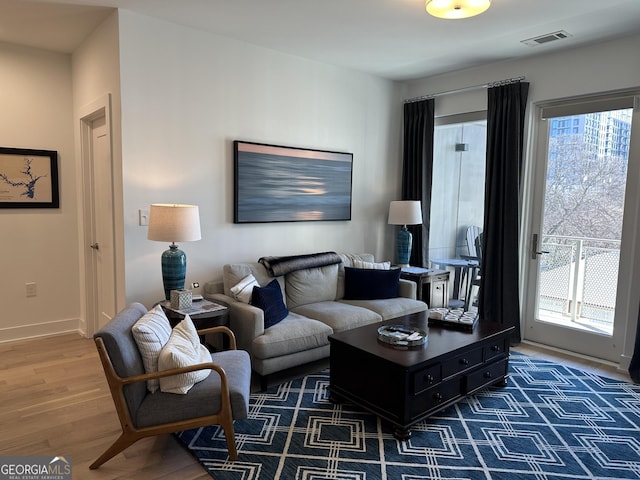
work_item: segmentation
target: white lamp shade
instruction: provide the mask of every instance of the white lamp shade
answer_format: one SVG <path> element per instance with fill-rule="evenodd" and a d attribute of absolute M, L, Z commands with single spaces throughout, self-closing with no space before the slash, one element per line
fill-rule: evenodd
<path fill-rule="evenodd" d="M 199 215 L 199 209 L 197 205 L 174 204 L 153 204 L 150 208 L 148 235 L 149 240 L 172 242 L 196 241 L 201 239 L 201 235 Z"/>
<path fill-rule="evenodd" d="M 392 201 L 390 204 L 388 223 L 394 225 L 415 225 L 422 224 L 422 220 L 421 201 Z"/>
<path fill-rule="evenodd" d="M 482 13 L 488 9 L 491 4 L 491 0 L 426 0 L 426 10 L 429 14 L 438 18 L 451 19 L 458 19 L 471 17 Z"/>

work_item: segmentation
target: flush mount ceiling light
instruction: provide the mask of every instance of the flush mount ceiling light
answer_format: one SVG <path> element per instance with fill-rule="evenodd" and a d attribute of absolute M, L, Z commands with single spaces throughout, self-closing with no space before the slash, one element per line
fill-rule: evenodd
<path fill-rule="evenodd" d="M 439 18 L 450 19 L 459 19 L 471 17 L 479 14 L 487 10 L 491 4 L 491 0 L 426 0 L 426 11 L 431 15 Z"/>

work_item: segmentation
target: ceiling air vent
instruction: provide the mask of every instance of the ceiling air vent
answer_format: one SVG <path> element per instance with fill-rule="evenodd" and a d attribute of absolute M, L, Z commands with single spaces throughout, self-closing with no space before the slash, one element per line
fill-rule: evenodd
<path fill-rule="evenodd" d="M 564 39 L 572 36 L 567 32 L 563 30 L 547 34 L 521 41 L 521 43 L 531 46 L 535 46 L 548 43 L 554 41 Z"/>

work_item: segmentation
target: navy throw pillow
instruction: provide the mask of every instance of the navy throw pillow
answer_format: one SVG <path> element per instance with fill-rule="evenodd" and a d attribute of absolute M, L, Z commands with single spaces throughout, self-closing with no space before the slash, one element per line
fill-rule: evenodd
<path fill-rule="evenodd" d="M 399 296 L 399 284 L 401 269 L 397 268 L 388 270 L 364 269 L 349 267 L 345 267 L 345 293 L 344 298 L 350 300 L 360 300 L 383 299 L 394 298 Z"/>
<path fill-rule="evenodd" d="M 277 280 L 272 280 L 267 286 L 263 287 L 254 286 L 252 294 L 251 304 L 263 310 L 264 312 L 264 328 L 266 329 L 276 324 L 285 318 L 289 313 L 284 303 L 281 289 Z"/>

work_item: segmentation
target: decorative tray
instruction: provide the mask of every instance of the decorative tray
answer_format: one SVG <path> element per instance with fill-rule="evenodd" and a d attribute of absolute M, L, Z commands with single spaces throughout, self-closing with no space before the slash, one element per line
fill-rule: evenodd
<path fill-rule="evenodd" d="M 403 347 L 420 346 L 427 342 L 428 334 L 422 330 L 417 328 L 405 325 L 384 325 L 386 326 L 379 327 L 377 331 L 378 340 L 385 343 L 395 346 Z"/>
<path fill-rule="evenodd" d="M 478 323 L 478 316 L 476 312 L 466 312 L 462 309 L 434 308 L 429 310 L 429 317 L 428 321 L 429 325 L 436 325 L 444 327 L 466 330 L 472 331 Z"/>

